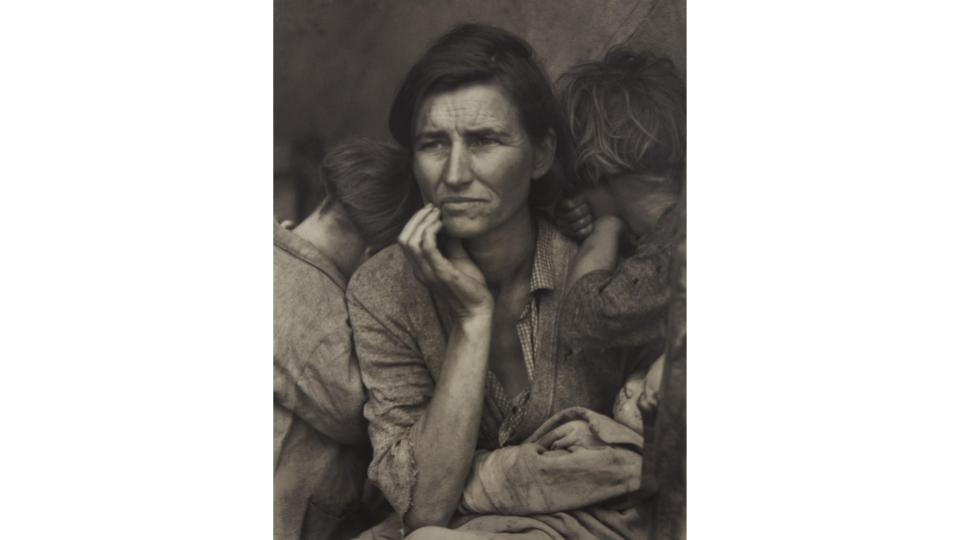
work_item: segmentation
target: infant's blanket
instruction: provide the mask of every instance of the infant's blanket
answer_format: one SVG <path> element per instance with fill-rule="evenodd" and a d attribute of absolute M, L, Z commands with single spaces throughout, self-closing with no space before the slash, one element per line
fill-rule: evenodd
<path fill-rule="evenodd" d="M 550 418 L 522 444 L 491 451 L 478 451 L 458 509 L 449 529 L 429 527 L 408 534 L 409 539 L 468 539 L 489 538 L 572 539 L 587 538 L 636 539 L 645 537 L 647 515 L 637 497 L 641 482 L 643 436 L 607 417 L 584 408 L 565 409 Z M 388 538 L 397 529 L 398 521 L 377 528 L 364 538 Z"/>

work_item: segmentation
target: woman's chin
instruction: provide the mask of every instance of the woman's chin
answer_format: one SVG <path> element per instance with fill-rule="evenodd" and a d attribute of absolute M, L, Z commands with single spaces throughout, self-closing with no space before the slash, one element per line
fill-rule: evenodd
<path fill-rule="evenodd" d="M 450 237 L 464 240 L 475 238 L 484 234 L 488 228 L 485 220 L 470 218 L 463 216 L 453 216 L 447 217 L 443 217 L 444 231 Z"/>

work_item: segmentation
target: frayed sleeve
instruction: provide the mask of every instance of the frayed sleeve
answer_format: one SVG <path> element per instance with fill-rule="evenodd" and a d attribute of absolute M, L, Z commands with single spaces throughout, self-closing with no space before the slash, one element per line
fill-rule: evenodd
<path fill-rule="evenodd" d="M 364 408 L 364 415 L 370 424 L 368 428 L 373 450 L 373 458 L 369 468 L 369 477 L 381 490 L 402 519 L 411 506 L 412 489 L 416 482 L 415 442 L 410 429 L 425 411 L 434 392 L 435 383 L 406 324 L 377 310 L 379 304 L 375 299 L 365 301 L 352 291 L 348 293 L 348 304 L 363 381 L 368 390 L 368 400 Z"/>

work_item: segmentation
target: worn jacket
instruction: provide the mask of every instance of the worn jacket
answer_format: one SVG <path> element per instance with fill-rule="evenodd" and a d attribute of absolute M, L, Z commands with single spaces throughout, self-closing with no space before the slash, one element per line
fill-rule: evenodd
<path fill-rule="evenodd" d="M 357 271 L 348 288 L 348 301 L 358 355 L 369 397 L 365 412 L 374 453 L 368 474 L 402 517 L 410 508 L 412 490 L 416 480 L 416 442 L 410 438 L 411 428 L 429 404 L 442 368 L 451 321 L 444 304 L 435 300 L 425 286 L 416 280 L 398 245 L 379 253 Z M 558 316 L 563 287 L 540 292 L 537 329 L 540 344 L 536 353 L 536 364 L 526 411 L 513 439 L 521 441 L 533 434 L 547 419 L 563 409 L 578 406 L 609 415 L 616 395 L 632 367 L 632 357 L 613 349 L 586 353 L 559 346 Z M 576 244 L 558 233 L 550 222 L 540 219 L 537 227 L 550 227 L 551 234 L 538 234 L 537 249 L 545 251 L 554 264 L 549 266 L 556 283 L 564 283 L 570 263 L 576 252 Z M 499 431 L 498 417 L 492 407 L 493 399 L 488 395 L 485 400 L 477 449 L 493 450 L 500 446 L 494 435 Z"/>
<path fill-rule="evenodd" d="M 571 285 L 561 310 L 560 332 L 563 344 L 576 348 L 595 349 L 614 347 L 640 347 L 645 359 L 656 358 L 664 349 L 667 318 L 670 296 L 669 276 L 673 253 L 676 248 L 681 215 L 678 206 L 674 206 L 659 219 L 652 230 L 638 240 L 633 254 L 618 265 L 614 271 L 598 270 L 585 275 Z"/>
<path fill-rule="evenodd" d="M 274 222 L 274 540 L 325 539 L 339 536 L 336 530 L 344 524 L 360 498 L 370 451 L 362 411 L 365 395 L 355 354 L 344 296 L 347 281 L 330 260 L 313 245 Z"/>

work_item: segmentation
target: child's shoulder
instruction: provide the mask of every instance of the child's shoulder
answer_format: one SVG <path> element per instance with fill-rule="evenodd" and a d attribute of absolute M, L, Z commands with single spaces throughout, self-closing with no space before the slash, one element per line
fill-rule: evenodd
<path fill-rule="evenodd" d="M 632 250 L 630 254 L 625 260 L 640 259 L 658 254 L 663 255 L 671 255 L 678 245 L 683 218 L 683 214 L 676 205 L 663 215 L 649 232 L 641 237 L 632 239 Z"/>

